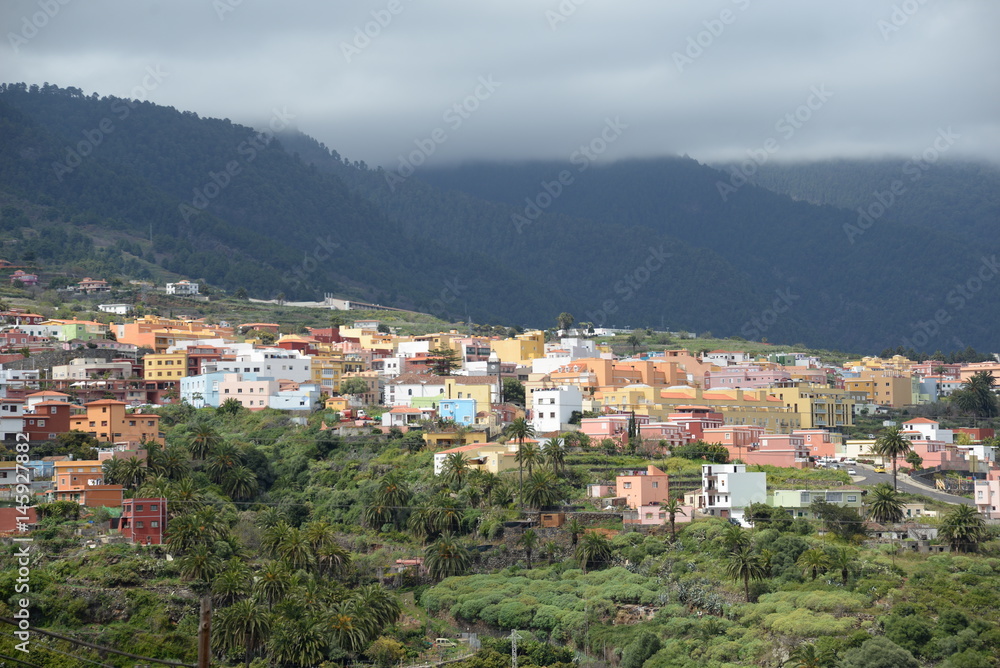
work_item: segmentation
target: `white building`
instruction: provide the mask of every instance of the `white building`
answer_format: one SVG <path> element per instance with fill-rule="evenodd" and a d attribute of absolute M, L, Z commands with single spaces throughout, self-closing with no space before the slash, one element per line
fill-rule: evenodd
<path fill-rule="evenodd" d="M 954 439 L 954 435 L 952 430 L 940 429 L 940 424 L 936 421 L 926 418 L 916 418 L 903 423 L 902 428 L 904 432 L 911 432 L 906 436 L 913 440 L 929 440 L 942 441 L 946 443 L 953 443 Z M 917 432 L 921 436 L 915 436 L 912 432 Z"/>
<path fill-rule="evenodd" d="M 557 388 L 535 390 L 531 397 L 531 422 L 536 433 L 545 433 L 562 430 L 563 426 L 568 424 L 574 410 L 582 412 L 583 397 L 580 388 L 576 386 L 562 386 Z"/>
<path fill-rule="evenodd" d="M 129 314 L 132 310 L 132 306 L 128 304 L 98 304 L 98 310 L 106 313 L 110 313 L 123 316 Z"/>
<path fill-rule="evenodd" d="M 752 356 L 748 353 L 741 351 L 734 351 L 716 350 L 705 354 L 702 361 L 718 365 L 723 367 L 744 362 L 748 362 L 752 360 Z"/>
<path fill-rule="evenodd" d="M 445 383 L 442 377 L 431 375 L 407 373 L 387 382 L 384 389 L 384 404 L 391 407 L 400 406 L 410 406 L 413 399 L 443 396 L 445 389 Z"/>
<path fill-rule="evenodd" d="M 311 357 L 305 356 L 299 351 L 274 348 L 262 348 L 238 353 L 235 360 L 221 360 L 215 365 L 215 369 L 206 369 L 237 373 L 251 373 L 280 380 L 288 380 L 298 383 L 311 383 L 312 373 L 311 367 L 312 361 Z"/>
<path fill-rule="evenodd" d="M 10 389 L 14 389 L 21 390 L 31 388 L 37 388 L 39 380 L 39 370 L 0 369 L 0 397 L 6 397 Z"/>
<path fill-rule="evenodd" d="M 430 349 L 430 345 L 429 341 L 404 341 L 397 344 L 397 354 L 406 358 L 411 358 L 416 356 L 419 354 L 424 354 L 428 353 Z"/>
<path fill-rule="evenodd" d="M 186 280 L 183 280 L 176 283 L 166 283 L 166 293 L 170 295 L 199 295 L 199 284 L 190 282 Z"/>
<path fill-rule="evenodd" d="M 317 406 L 321 392 L 319 385 L 303 383 L 289 389 L 281 389 L 270 396 L 269 407 L 273 409 L 297 411 L 311 411 Z"/>
<path fill-rule="evenodd" d="M 746 472 L 746 464 L 707 464 L 702 466 L 702 488 L 698 503 L 699 510 L 709 515 L 736 520 L 743 526 L 750 527 L 744 518 L 744 508 L 752 503 L 765 503 L 767 498 L 766 481 L 766 472 Z"/>
<path fill-rule="evenodd" d="M 13 441 L 19 433 L 23 432 L 23 425 L 22 416 L 24 413 L 24 400 L 18 399 L 5 398 L 0 400 L 0 439 L 7 441 Z"/>

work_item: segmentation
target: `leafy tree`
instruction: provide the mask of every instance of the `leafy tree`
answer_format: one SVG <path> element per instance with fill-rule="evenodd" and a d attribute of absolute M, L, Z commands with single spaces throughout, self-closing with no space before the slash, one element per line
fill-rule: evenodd
<path fill-rule="evenodd" d="M 863 525 L 863 520 L 855 509 L 847 507 L 843 507 L 820 500 L 815 500 L 810 506 L 810 511 L 818 518 L 823 521 L 828 531 L 845 540 L 849 540 L 866 535 L 866 530 Z"/>
<path fill-rule="evenodd" d="M 253 659 L 263 651 L 272 628 L 272 617 L 269 611 L 252 599 L 243 599 L 217 612 L 212 625 L 213 645 L 216 650 L 230 656 L 242 654 L 246 666 L 250 665 Z"/>
<path fill-rule="evenodd" d="M 931 626 L 917 615 L 901 614 L 892 614 L 882 619 L 882 622 L 886 637 L 904 649 L 916 655 L 920 655 L 924 647 L 933 637 Z"/>
<path fill-rule="evenodd" d="M 527 567 L 530 571 L 532 567 L 532 563 L 531 559 L 533 551 L 537 548 L 539 542 L 539 538 L 536 532 L 532 529 L 527 529 L 518 539 L 517 543 L 523 547 L 525 552 Z"/>
<path fill-rule="evenodd" d="M 592 531 L 585 532 L 582 538 L 577 545 L 576 552 L 576 558 L 585 574 L 588 570 L 588 567 L 596 565 L 605 565 L 610 562 L 612 554 L 612 546 L 609 540 L 599 533 Z"/>
<path fill-rule="evenodd" d="M 910 440 L 903 436 L 899 427 L 888 427 L 878 437 L 872 449 L 874 453 L 886 458 L 892 458 L 893 474 L 893 488 L 898 490 L 897 481 L 897 457 L 904 457 L 911 449 L 911 444 Z"/>
<path fill-rule="evenodd" d="M 502 381 L 502 391 L 504 401 L 520 406 L 525 406 L 525 390 L 523 384 L 515 378 L 505 377 Z"/>
<path fill-rule="evenodd" d="M 759 556 L 753 552 L 752 548 L 748 546 L 742 546 L 732 552 L 726 567 L 727 575 L 733 579 L 744 583 L 746 603 L 750 602 L 749 582 L 764 580 L 767 576 L 767 572 Z"/>
<path fill-rule="evenodd" d="M 566 312 L 561 312 L 557 318 L 558 329 L 566 331 L 570 329 L 575 321 L 575 317 Z"/>
<path fill-rule="evenodd" d="M 904 516 L 903 502 L 896 491 L 886 483 L 880 483 L 872 489 L 869 496 L 868 515 L 874 521 L 881 524 L 890 524 L 900 522 Z"/>
<path fill-rule="evenodd" d="M 985 519 L 971 506 L 963 504 L 957 506 L 945 515 L 940 526 L 940 534 L 950 542 L 952 549 L 961 552 L 975 552 L 978 548 L 978 544 L 986 539 L 988 535 Z"/>
<path fill-rule="evenodd" d="M 646 661 L 660 650 L 661 646 L 660 640 L 653 634 L 645 630 L 634 640 L 625 647 L 619 668 L 641 668 Z"/>
<path fill-rule="evenodd" d="M 365 651 L 365 655 L 375 663 L 380 668 L 388 668 L 399 663 L 406 653 L 404 645 L 397 640 L 386 636 L 381 636 L 371 643 Z"/>
<path fill-rule="evenodd" d="M 915 451 L 911 450 L 905 457 L 905 461 L 911 466 L 913 470 L 920 470 L 922 466 L 923 462 L 923 458 Z"/>
<path fill-rule="evenodd" d="M 440 580 L 450 576 L 460 575 L 466 571 L 471 563 L 471 555 L 465 546 L 450 534 L 445 534 L 425 549 L 425 559 L 424 564 L 432 578 Z"/>
<path fill-rule="evenodd" d="M 366 379 L 359 377 L 351 377 L 343 380 L 340 385 L 340 392 L 343 394 L 359 396 L 368 392 L 369 386 Z"/>
<path fill-rule="evenodd" d="M 450 376 L 453 370 L 461 367 L 461 361 L 457 352 L 450 348 L 446 347 L 429 350 L 427 357 L 431 369 L 436 375 L 443 376 Z"/>
<path fill-rule="evenodd" d="M 920 668 L 920 665 L 910 652 L 900 647 L 886 637 L 876 636 L 864 642 L 860 647 L 846 651 L 841 660 L 839 668 Z"/>

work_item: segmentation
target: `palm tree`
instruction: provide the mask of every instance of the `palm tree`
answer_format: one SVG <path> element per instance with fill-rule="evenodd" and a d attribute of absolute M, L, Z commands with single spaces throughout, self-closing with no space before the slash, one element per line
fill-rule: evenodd
<path fill-rule="evenodd" d="M 104 461 L 102 465 L 102 470 L 105 484 L 121 484 L 124 460 L 113 457 Z"/>
<path fill-rule="evenodd" d="M 259 487 L 257 476 L 252 470 L 245 466 L 240 465 L 226 472 L 221 482 L 222 489 L 227 496 L 234 500 L 247 500 L 252 498 L 257 494 Z"/>
<path fill-rule="evenodd" d="M 637 348 L 641 343 L 641 339 L 636 333 L 632 333 L 627 336 L 626 343 L 633 347 L 633 354 L 636 352 Z"/>
<path fill-rule="evenodd" d="M 294 570 L 307 568 L 312 560 L 312 551 L 308 540 L 301 530 L 297 528 L 289 528 L 276 548 L 278 556 Z"/>
<path fill-rule="evenodd" d="M 196 425 L 187 443 L 188 448 L 195 459 L 204 460 L 208 453 L 214 448 L 222 442 L 222 438 L 215 428 L 207 423 L 203 422 Z"/>
<path fill-rule="evenodd" d="M 162 475 L 172 480 L 178 480 L 188 473 L 189 469 L 188 460 L 190 455 L 188 451 L 181 447 L 175 446 L 170 446 L 160 452 L 160 453 L 155 459 L 155 463 L 149 466 L 151 471 L 158 475 Z"/>
<path fill-rule="evenodd" d="M 801 643 L 790 653 L 788 661 L 783 665 L 789 668 L 829 668 L 835 665 L 835 657 L 828 651 L 819 652 L 813 643 Z"/>
<path fill-rule="evenodd" d="M 269 609 L 282 600 L 287 594 L 291 586 L 291 575 L 287 567 L 284 563 L 276 561 L 268 561 L 263 564 L 254 583 L 252 590 L 254 594 L 267 602 Z"/>
<path fill-rule="evenodd" d="M 380 585 L 376 584 L 361 585 L 354 593 L 355 598 L 362 609 L 368 612 L 376 628 L 382 628 L 395 623 L 401 615 L 401 608 L 397 598 Z"/>
<path fill-rule="evenodd" d="M 853 565 L 855 557 L 853 552 L 846 548 L 840 548 L 835 551 L 831 561 L 831 567 L 840 571 L 842 579 L 842 584 L 846 587 L 852 564 Z"/>
<path fill-rule="evenodd" d="M 804 551 L 795 563 L 806 572 L 811 572 L 812 576 L 811 580 L 815 580 L 820 572 L 825 572 L 831 565 L 831 561 L 829 557 L 823 550 L 817 548 L 813 548 Z"/>
<path fill-rule="evenodd" d="M 120 480 L 121 484 L 127 489 L 134 489 L 143 483 L 148 473 L 145 462 L 137 457 L 132 457 L 123 461 L 121 465 Z"/>
<path fill-rule="evenodd" d="M 540 510 L 544 507 L 556 504 L 562 497 L 556 476 L 549 471 L 539 470 L 530 475 L 524 489 L 524 496 L 523 501 L 528 507 Z"/>
<path fill-rule="evenodd" d="M 890 524 L 900 522 L 904 516 L 903 503 L 894 489 L 887 484 L 881 483 L 872 488 L 869 498 L 869 518 L 880 524 Z"/>
<path fill-rule="evenodd" d="M 326 630 L 325 626 L 311 617 L 303 618 L 291 618 L 283 616 L 273 622 L 271 638 L 268 643 L 268 653 L 271 663 L 282 666 L 317 666 L 324 658 L 327 648 Z"/>
<path fill-rule="evenodd" d="M 678 514 L 687 516 L 679 499 L 674 498 L 661 503 L 661 508 L 668 516 L 671 534 L 671 540 L 673 543 L 676 539 L 675 520 Z"/>
<path fill-rule="evenodd" d="M 335 575 L 344 572 L 351 563 L 351 553 L 345 548 L 335 543 L 330 544 L 324 544 L 315 549 L 314 552 L 318 568 L 321 575 Z"/>
<path fill-rule="evenodd" d="M 981 371 L 976 373 L 964 382 L 962 389 L 952 395 L 953 399 L 960 410 L 978 417 L 995 417 L 998 413 L 998 405 L 994 389 L 997 383 L 991 371 Z"/>
<path fill-rule="evenodd" d="M 241 449 L 232 443 L 226 442 L 221 442 L 212 448 L 207 460 L 206 472 L 213 482 L 220 484 L 227 472 L 243 464 L 243 455 Z"/>
<path fill-rule="evenodd" d="M 536 444 L 530 442 L 520 446 L 515 458 L 518 463 L 524 465 L 527 469 L 527 473 L 529 476 L 532 474 L 534 466 L 540 463 L 543 458 L 541 453 Z"/>
<path fill-rule="evenodd" d="M 223 561 L 214 551 L 212 546 L 202 543 L 193 547 L 185 556 L 180 559 L 181 574 L 193 580 L 198 580 L 208 583 L 223 569 Z"/>
<path fill-rule="evenodd" d="M 576 557 L 579 562 L 584 573 L 587 573 L 588 566 L 606 564 L 610 561 L 612 554 L 612 547 L 610 541 L 599 533 L 589 531 L 584 534 L 582 539 L 577 546 L 576 553 Z"/>
<path fill-rule="evenodd" d="M 505 431 L 508 438 L 513 438 L 517 440 L 519 446 L 518 450 L 519 476 L 519 498 L 523 489 L 523 461 L 521 458 L 521 452 L 525 439 L 534 437 L 535 431 L 533 427 L 524 417 L 516 419 L 509 424 Z"/>
<path fill-rule="evenodd" d="M 469 461 L 463 452 L 454 452 L 446 456 L 442 466 L 442 477 L 448 485 L 455 483 L 456 487 L 460 489 L 462 485 L 462 478 L 467 472 Z"/>
<path fill-rule="evenodd" d="M 549 565 L 553 564 L 560 552 L 560 548 L 556 542 L 549 540 L 542 547 L 541 553 L 544 555 Z"/>
<path fill-rule="evenodd" d="M 366 645 L 372 631 L 372 622 L 367 610 L 361 607 L 355 599 L 347 599 L 336 604 L 325 616 L 324 627 L 330 634 L 334 643 L 346 652 L 357 655 Z"/>
<path fill-rule="evenodd" d="M 767 572 L 759 556 L 755 554 L 749 546 L 744 545 L 731 553 L 726 569 L 729 577 L 738 581 L 742 580 L 744 584 L 746 602 L 750 603 L 749 582 L 762 580 L 766 578 Z"/>
<path fill-rule="evenodd" d="M 940 527 L 940 533 L 949 540 L 953 550 L 964 552 L 974 552 L 978 547 L 978 543 L 986 539 L 988 535 L 985 519 L 971 506 L 962 504 L 956 507 L 945 516 Z"/>
<path fill-rule="evenodd" d="M 226 415 L 233 416 L 239 413 L 244 407 L 236 398 L 229 398 L 224 401 L 216 410 L 217 413 L 221 415 Z"/>
<path fill-rule="evenodd" d="M 576 543 L 579 537 L 586 529 L 581 521 L 575 517 L 571 517 L 569 521 L 563 527 L 569 535 L 570 543 L 575 549 Z"/>
<path fill-rule="evenodd" d="M 471 563 L 471 557 L 467 548 L 450 534 L 445 534 L 425 549 L 425 557 L 424 564 L 432 578 L 440 580 L 446 577 L 463 574 Z"/>
<path fill-rule="evenodd" d="M 750 546 L 750 535 L 741 526 L 729 524 L 722 532 L 723 540 L 728 551 L 733 552 Z"/>
<path fill-rule="evenodd" d="M 255 524 L 257 527 L 265 530 L 273 527 L 284 520 L 284 516 L 281 510 L 273 506 L 269 506 L 259 512 L 256 517 Z"/>
<path fill-rule="evenodd" d="M 527 567 L 530 571 L 532 567 L 531 557 L 534 550 L 537 546 L 539 542 L 539 538 L 536 532 L 532 529 L 527 529 L 519 538 L 517 542 L 518 544 L 523 546 L 525 551 L 526 557 Z"/>
<path fill-rule="evenodd" d="M 901 430 L 897 427 L 889 427 L 882 432 L 877 439 L 872 449 L 874 453 L 884 457 L 892 457 L 893 475 L 893 488 L 898 490 L 897 481 L 897 457 L 904 457 L 911 449 L 911 442 L 903 436 Z"/>
<path fill-rule="evenodd" d="M 552 469 L 554 473 L 558 475 L 561 471 L 565 463 L 566 452 L 566 448 L 559 438 L 551 438 L 546 441 L 542 448 L 542 456 L 544 460 Z"/>
<path fill-rule="evenodd" d="M 269 612 L 252 599 L 243 599 L 217 612 L 212 624 L 213 644 L 217 650 L 227 654 L 243 653 L 245 665 L 249 666 L 254 657 L 263 650 L 272 627 L 272 618 Z"/>

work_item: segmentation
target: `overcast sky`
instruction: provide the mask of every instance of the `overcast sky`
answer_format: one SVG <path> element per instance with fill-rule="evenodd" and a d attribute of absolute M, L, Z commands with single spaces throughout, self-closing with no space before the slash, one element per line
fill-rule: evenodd
<path fill-rule="evenodd" d="M 469 159 L 568 158 L 605 132 L 603 159 L 685 154 L 705 162 L 744 157 L 751 151 L 768 150 L 771 160 L 895 155 L 909 157 L 931 148 L 941 129 L 959 137 L 946 147 L 949 156 L 1000 159 L 1000 39 L 1000 3 L 995 0 L 768 0 L 702 0 L 686 2 L 601 0 L 440 0 L 287 1 L 244 0 L 2 0 L 0 14 L 5 41 L 0 47 L 0 80 L 79 87 L 88 94 L 145 97 L 155 102 L 260 127 L 277 108 L 294 117 L 296 126 L 352 160 L 393 166 L 422 139 L 431 165 Z M 606 131 L 607 119 L 617 120 L 619 131 Z"/>

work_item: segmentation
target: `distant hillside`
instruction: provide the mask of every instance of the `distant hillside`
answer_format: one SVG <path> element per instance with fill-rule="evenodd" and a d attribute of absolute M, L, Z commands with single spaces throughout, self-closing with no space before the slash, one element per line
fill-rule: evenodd
<path fill-rule="evenodd" d="M 988 173 L 966 193 L 960 180 L 936 188 L 926 211 L 981 210 L 964 228 L 979 230 L 975 245 L 945 225 L 915 225 L 887 217 L 856 233 L 857 213 L 798 199 L 751 184 L 731 187 L 728 174 L 685 158 L 629 161 L 607 166 L 573 163 L 477 164 L 437 169 L 422 167 L 406 178 L 348 161 L 309 137 L 288 131 L 272 141 L 248 127 L 148 103 L 83 95 L 82 90 L 12 84 L 0 88 L 0 240 L 9 259 L 103 267 L 124 276 L 172 272 L 265 298 L 317 299 L 325 292 L 477 322 L 549 327 L 562 310 L 598 325 L 683 329 L 856 351 L 912 346 L 924 350 L 965 348 L 996 350 L 998 292 L 984 284 L 964 297 L 952 292 L 980 274 L 980 258 L 995 252 L 1000 240 L 986 232 L 991 210 Z M 849 186 L 836 186 L 838 205 L 849 201 Z"/>

